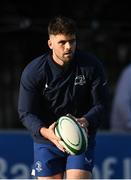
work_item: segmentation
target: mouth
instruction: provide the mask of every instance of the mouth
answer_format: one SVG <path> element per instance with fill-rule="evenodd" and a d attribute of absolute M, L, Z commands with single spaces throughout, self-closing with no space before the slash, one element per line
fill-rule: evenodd
<path fill-rule="evenodd" d="M 68 53 L 64 53 L 64 55 L 70 55 L 68 56 L 72 55 L 72 52 L 66 52 Z"/>

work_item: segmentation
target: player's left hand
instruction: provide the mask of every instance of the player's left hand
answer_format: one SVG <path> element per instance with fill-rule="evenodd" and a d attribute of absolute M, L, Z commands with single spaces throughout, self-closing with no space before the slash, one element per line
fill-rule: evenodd
<path fill-rule="evenodd" d="M 82 118 L 76 118 L 76 120 L 80 125 L 80 126 L 84 128 L 88 128 L 89 124 L 86 118 L 84 117 L 80 117 Z"/>
<path fill-rule="evenodd" d="M 86 118 L 85 117 L 77 118 L 70 114 L 68 114 L 66 115 L 74 119 L 78 122 L 80 126 L 87 129 L 89 125 L 89 124 Z"/>

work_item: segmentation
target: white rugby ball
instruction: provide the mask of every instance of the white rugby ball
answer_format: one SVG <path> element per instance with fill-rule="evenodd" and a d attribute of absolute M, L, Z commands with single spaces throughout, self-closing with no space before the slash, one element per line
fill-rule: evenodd
<path fill-rule="evenodd" d="M 77 155 L 82 153 L 86 151 L 87 150 L 88 142 L 87 134 L 84 128 L 80 127 L 80 126 L 77 122 L 77 121 L 72 118 L 68 116 L 63 116 L 58 119 L 57 124 L 55 128 L 55 134 L 62 139 L 60 142 L 63 145 L 67 152 L 68 153 L 72 155 Z"/>

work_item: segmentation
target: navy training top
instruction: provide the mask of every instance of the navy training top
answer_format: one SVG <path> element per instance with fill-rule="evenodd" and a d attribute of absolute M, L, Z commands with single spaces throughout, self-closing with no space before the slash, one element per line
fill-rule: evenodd
<path fill-rule="evenodd" d="M 48 141 L 42 137 L 39 131 L 41 127 L 48 127 L 61 116 L 69 113 L 78 118 L 84 116 L 89 122 L 89 126 L 88 130 L 90 135 L 94 136 L 101 122 L 104 118 L 107 112 L 107 82 L 103 68 L 102 63 L 93 55 L 87 52 L 83 52 L 77 50 L 73 59 L 70 63 L 69 68 L 66 70 L 54 62 L 50 53 L 46 53 L 36 58 L 29 63 L 25 68 L 22 73 L 20 82 L 20 86 L 18 108 L 19 117 L 23 124 L 30 132 L 35 142 L 42 143 Z"/>

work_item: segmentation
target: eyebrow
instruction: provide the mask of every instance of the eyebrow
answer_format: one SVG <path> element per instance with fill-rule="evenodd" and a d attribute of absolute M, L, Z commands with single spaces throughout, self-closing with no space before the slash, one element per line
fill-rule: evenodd
<path fill-rule="evenodd" d="M 76 41 L 76 38 L 72 38 L 74 39 L 66 40 L 62 40 L 58 41 L 59 43 L 66 42 L 71 42 Z"/>

